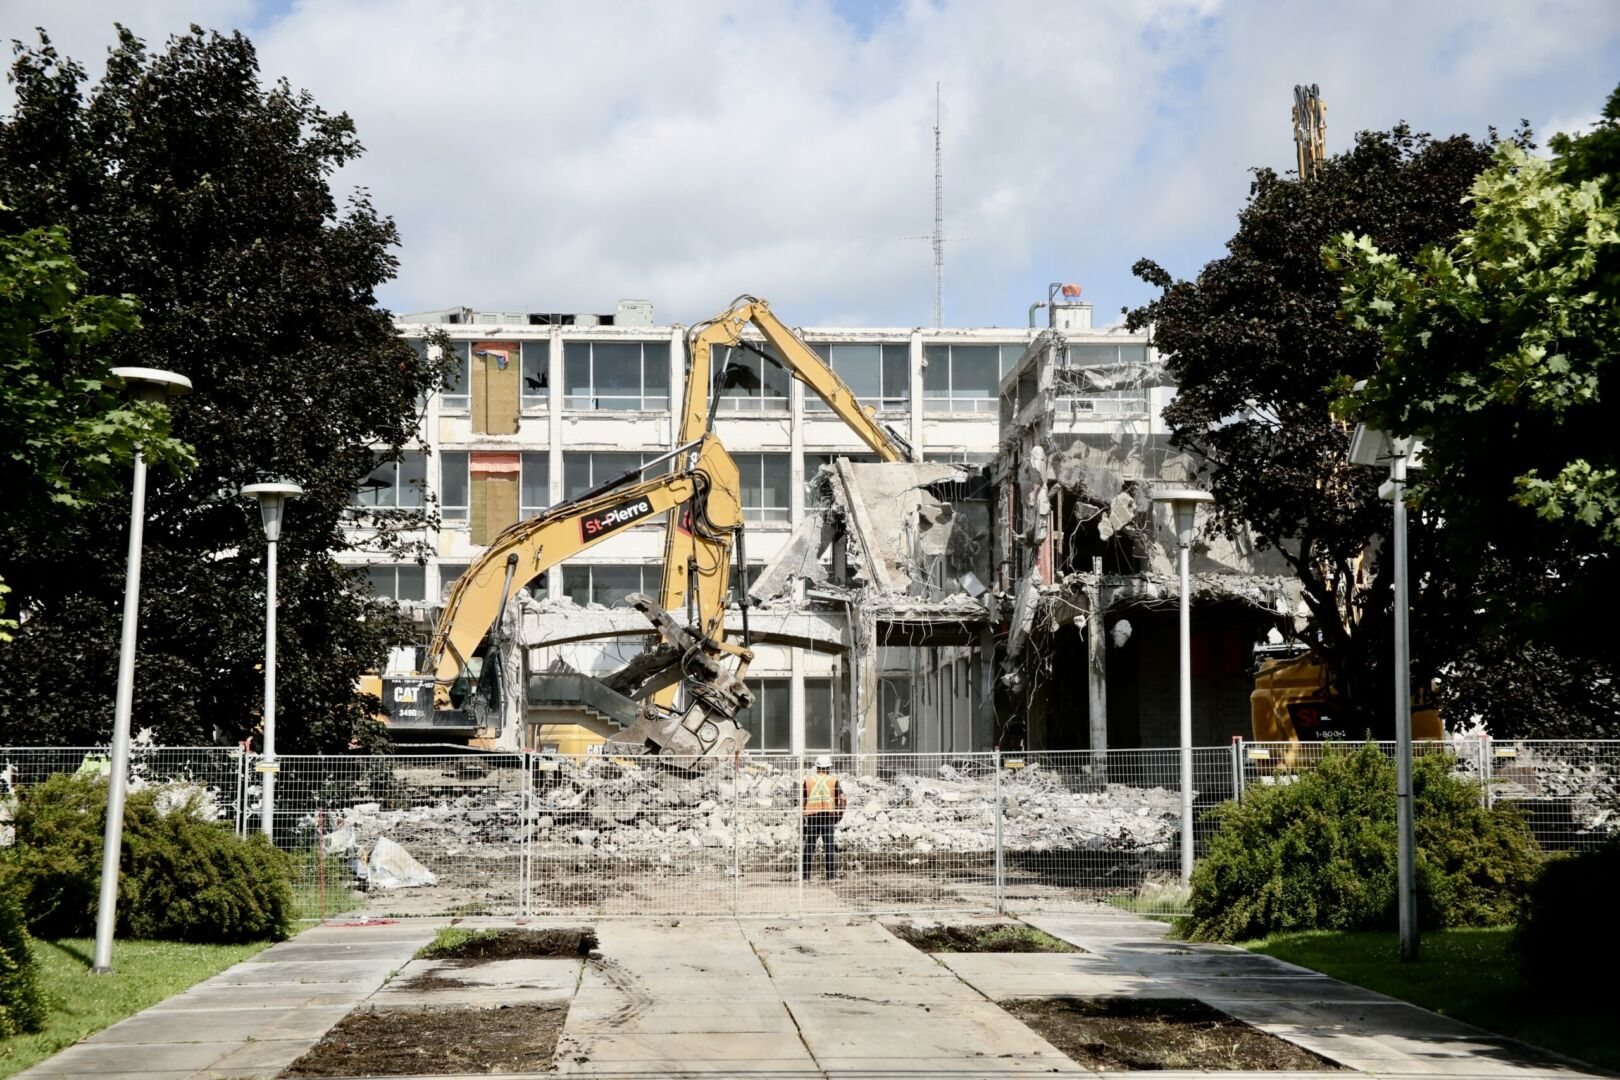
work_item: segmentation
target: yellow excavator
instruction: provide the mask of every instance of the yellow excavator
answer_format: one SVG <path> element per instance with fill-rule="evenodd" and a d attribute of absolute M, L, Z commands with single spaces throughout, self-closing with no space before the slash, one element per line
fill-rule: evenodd
<path fill-rule="evenodd" d="M 745 294 L 721 314 L 689 330 L 683 417 L 674 450 L 500 533 L 458 579 L 448 597 L 427 652 L 422 675 L 394 681 L 395 691 L 422 695 L 430 682 L 433 714 L 479 702 L 469 683 L 475 655 L 516 591 L 552 567 L 625 528 L 669 514 L 661 604 L 639 593 L 628 600 L 649 619 L 662 641 L 604 680 L 576 674 L 529 676 L 547 682 L 554 701 L 560 692 L 622 725 L 610 740 L 616 753 L 650 752 L 688 756 L 723 755 L 742 749 L 750 736 L 734 719 L 753 699 L 743 682 L 753 655 L 747 641 L 747 604 L 742 605 L 744 642 L 726 640 L 725 613 L 733 547 L 745 566 L 738 466 L 713 432 L 714 405 L 709 396 L 714 348 L 752 351 L 780 365 L 817 394 L 885 462 L 912 459 L 911 445 L 858 400 L 852 389 L 759 299 Z M 546 739 L 572 745 L 603 741 L 604 734 L 588 731 L 550 731 Z M 498 682 L 484 664 L 485 702 Z M 669 474 L 646 479 L 647 470 L 668 461 Z M 752 326 L 771 352 L 745 336 Z M 718 394 L 724 378 L 712 380 Z M 684 623 L 671 614 L 685 610 Z"/>
<path fill-rule="evenodd" d="M 1355 731 L 1347 719 L 1341 695 L 1331 681 L 1327 669 L 1313 652 L 1285 648 L 1282 655 L 1260 656 L 1251 699 L 1252 738 L 1258 742 L 1359 742 L 1368 736 L 1367 730 Z M 1445 736 L 1433 688 L 1412 694 L 1413 739 L 1418 740 L 1439 740 Z M 1392 720 L 1389 732 L 1372 731 L 1378 739 L 1394 738 Z"/>

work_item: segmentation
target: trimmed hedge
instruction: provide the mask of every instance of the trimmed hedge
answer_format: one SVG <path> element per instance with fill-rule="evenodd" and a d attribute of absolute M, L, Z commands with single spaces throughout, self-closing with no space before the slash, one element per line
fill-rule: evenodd
<path fill-rule="evenodd" d="M 258 834 L 241 839 L 226 824 L 201 818 L 196 797 L 160 813 L 156 788 L 131 792 L 126 802 L 124 842 L 122 850 L 117 933 L 126 937 L 208 943 L 236 943 L 288 936 L 292 919 L 291 859 Z M 90 936 L 94 931 L 108 786 L 102 777 L 61 775 L 20 791 L 15 818 L 16 840 L 5 860 L 32 933 L 43 938 Z"/>
<path fill-rule="evenodd" d="M 1248 787 L 1242 803 L 1226 803 L 1214 811 L 1221 825 L 1192 877 L 1191 913 L 1177 928 L 1191 940 L 1232 941 L 1262 937 L 1274 932 L 1319 929 L 1394 929 L 1398 923 L 1395 765 L 1370 744 L 1354 751 L 1330 751 L 1315 769 L 1284 785 Z M 1413 762 L 1419 925 L 1432 928 L 1511 924 L 1539 863 L 1538 846 L 1517 809 L 1480 807 L 1478 787 L 1456 775 L 1450 755 L 1428 755 Z"/>
<path fill-rule="evenodd" d="M 10 882 L 0 875 L 0 1039 L 26 1032 L 38 1031 L 43 1025 L 48 1013 L 48 1002 L 40 981 L 38 965 L 25 924 L 25 917 Z"/>
<path fill-rule="evenodd" d="M 1554 994 L 1590 992 L 1593 977 L 1620 969 L 1620 938 L 1601 929 L 1601 914 L 1620 889 L 1620 840 L 1611 840 L 1598 850 L 1548 859 L 1532 885 L 1521 908 L 1513 944 L 1524 980 Z"/>

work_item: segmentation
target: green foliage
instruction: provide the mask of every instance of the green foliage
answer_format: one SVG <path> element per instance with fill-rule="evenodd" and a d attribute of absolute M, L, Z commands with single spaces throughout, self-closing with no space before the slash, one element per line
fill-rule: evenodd
<path fill-rule="evenodd" d="M 1486 580 L 1473 591 L 1499 632 L 1577 654 L 1612 659 L 1612 652 L 1588 632 L 1583 615 L 1620 601 L 1620 453 L 1611 434 L 1620 417 L 1620 379 L 1613 359 L 1620 354 L 1620 195 L 1613 175 L 1620 162 L 1620 92 L 1596 131 L 1577 139 L 1556 138 L 1551 161 L 1502 144 L 1468 192 L 1469 221 L 1454 240 L 1432 243 L 1416 253 L 1395 251 L 1354 229 L 1324 249 L 1329 264 L 1343 268 L 1342 307 L 1352 326 L 1380 334 L 1384 356 L 1360 393 L 1349 390 L 1349 380 L 1369 372 L 1346 372 L 1337 409 L 1397 434 L 1424 439 L 1424 468 L 1414 476 L 1413 499 L 1446 522 L 1447 552 L 1455 576 Z"/>
<path fill-rule="evenodd" d="M 1363 132 L 1350 150 L 1329 158 L 1308 182 L 1258 169 L 1225 256 L 1206 265 L 1193 280 L 1176 280 L 1150 260 L 1136 263 L 1135 273 L 1164 292 L 1128 318 L 1134 328 L 1152 326 L 1154 340 L 1179 389 L 1167 413 L 1175 445 L 1201 454 L 1218 521 L 1229 531 L 1249 530 L 1259 547 L 1276 549 L 1298 577 L 1312 618 L 1303 636 L 1327 664 L 1351 711 L 1352 730 L 1389 734 L 1391 577 L 1379 538 L 1389 533 L 1391 510 L 1375 494 L 1383 476 L 1347 462 L 1351 429 L 1331 415 L 1326 389 L 1338 375 L 1370 375 L 1377 367 L 1382 345 L 1375 332 L 1353 326 L 1338 316 L 1339 277 L 1322 265 L 1321 245 L 1346 230 L 1371 235 L 1384 250 L 1409 254 L 1454 235 L 1469 220 L 1462 199 L 1474 177 L 1490 162 L 1490 146 L 1467 137 L 1432 139 L 1401 127 L 1388 132 Z M 1417 513 L 1410 523 L 1415 607 L 1413 661 L 1419 672 L 1433 672 L 1448 658 L 1440 638 L 1467 639 L 1439 610 L 1453 604 L 1432 549 L 1432 522 Z"/>
<path fill-rule="evenodd" d="M 0 1039 L 41 1029 L 48 1013 L 48 1003 L 40 981 L 39 968 L 22 909 L 9 881 L 0 874 Z"/>
<path fill-rule="evenodd" d="M 1395 766 L 1373 745 L 1351 752 L 1330 752 L 1318 766 L 1290 783 L 1246 788 L 1243 803 L 1228 803 L 1216 809 L 1221 827 L 1192 875 L 1191 915 L 1177 925 L 1193 940 L 1236 941 L 1284 931 L 1320 929 L 1377 929 L 1395 926 L 1397 916 Z M 1509 922 L 1537 864 L 1537 845 L 1520 815 L 1512 809 L 1480 807 L 1478 788 L 1454 774 L 1451 756 L 1434 753 L 1414 762 L 1419 924 L 1428 927 L 1492 926 Z"/>
<path fill-rule="evenodd" d="M 126 802 L 118 911 L 120 936 L 209 943 L 243 942 L 287 936 L 292 915 L 290 858 L 258 834 L 241 839 L 225 824 L 201 819 L 195 796 L 161 809 L 156 787 L 130 793 Z M 32 932 L 47 939 L 93 933 L 99 884 L 102 832 L 106 818 L 107 785 L 96 776 L 59 774 L 19 792 L 15 818 L 16 842 L 6 855 L 6 870 L 21 900 Z"/>
<path fill-rule="evenodd" d="M 44 1028 L 36 1034 L 22 1035 L 0 1042 L 0 1078 L 9 1077 L 147 1007 L 168 998 L 258 952 L 263 945 L 203 945 L 118 939 L 113 942 L 112 975 L 87 976 L 95 944 L 91 938 L 36 942 L 42 981 L 51 1009 Z"/>
<path fill-rule="evenodd" d="M 231 494 L 247 483 L 285 476 L 307 492 L 290 504 L 280 547 L 279 740 L 282 751 L 342 750 L 383 739 L 358 678 L 416 632 L 370 597 L 364 574 L 338 564 L 332 553 L 352 548 L 346 525 L 376 526 L 375 557 L 392 561 L 417 555 L 413 530 L 435 523 L 427 511 L 378 511 L 362 519 L 348 505 L 380 453 L 397 457 L 418 426 L 421 400 L 445 365 L 408 347 L 376 304 L 373 290 L 395 272 L 396 229 L 360 192 L 341 205 L 331 190 L 331 176 L 362 153 L 352 123 L 283 83 L 263 82 L 251 42 L 192 29 L 152 51 L 124 30 L 97 85 L 46 41 L 18 48 L 11 72 L 16 103 L 0 125 L 0 232 L 33 235 L 54 260 L 68 253 L 81 269 L 78 291 L 140 299 L 138 326 L 126 300 L 106 300 L 86 314 L 125 323 L 77 351 L 48 343 L 63 401 L 98 379 L 108 363 L 158 367 L 189 376 L 196 390 L 171 404 L 173 437 L 195 448 L 196 464 L 183 475 L 155 472 L 149 484 L 141 620 L 142 687 L 133 720 L 170 744 L 210 743 L 251 737 L 262 679 L 264 542 L 256 510 Z M 0 574 L 16 591 L 8 600 L 29 616 L 0 649 L 0 742 L 81 745 L 106 741 L 117 660 L 129 496 L 123 487 L 74 511 L 20 512 L 8 477 L 0 476 Z M 23 390 L 30 409 L 53 385 Z"/>
<path fill-rule="evenodd" d="M 1524 979 L 1545 992 L 1565 996 L 1589 990 L 1593 972 L 1609 972 L 1620 968 L 1620 940 L 1608 932 L 1593 932 L 1593 913 L 1603 911 L 1620 893 L 1620 841 L 1612 840 L 1600 849 L 1573 855 L 1563 855 L 1547 860 L 1529 891 L 1520 912 L 1513 943 Z"/>

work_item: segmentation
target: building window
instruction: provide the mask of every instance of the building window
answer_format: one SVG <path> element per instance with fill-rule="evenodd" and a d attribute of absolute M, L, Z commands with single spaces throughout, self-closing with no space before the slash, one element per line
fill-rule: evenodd
<path fill-rule="evenodd" d="M 467 412 L 470 406 L 471 343 L 467 341 L 451 342 L 452 368 L 444 377 L 441 387 L 441 406 L 444 411 Z"/>
<path fill-rule="evenodd" d="M 924 460 L 930 462 L 936 462 L 968 466 L 980 466 L 992 463 L 997 459 L 995 453 L 970 452 L 963 450 L 944 450 L 935 452 L 928 452 L 924 454 Z"/>
<path fill-rule="evenodd" d="M 742 501 L 745 521 L 753 523 L 786 522 L 790 516 L 790 460 L 788 454 L 750 453 L 733 455 L 741 475 Z"/>
<path fill-rule="evenodd" d="M 576 604 L 582 606 L 592 603 L 610 607 L 621 604 L 629 595 L 639 592 L 655 594 L 662 566 L 638 564 L 623 565 L 611 564 L 575 564 L 563 566 L 563 592 Z"/>
<path fill-rule="evenodd" d="M 521 521 L 536 516 L 550 505 L 549 484 L 549 452 L 522 452 L 521 457 L 521 472 L 519 516 Z"/>
<path fill-rule="evenodd" d="M 446 602 L 455 583 L 469 568 L 469 564 L 463 563 L 439 563 L 437 568 L 439 577 L 439 598 L 441 603 Z"/>
<path fill-rule="evenodd" d="M 426 455 L 420 451 L 405 451 L 399 461 L 381 461 L 361 484 L 352 505 L 365 507 L 414 509 L 424 507 L 426 490 Z"/>
<path fill-rule="evenodd" d="M 804 751 L 809 754 L 834 750 L 834 680 L 830 678 L 805 678 L 804 683 Z"/>
<path fill-rule="evenodd" d="M 565 407 L 572 410 L 637 411 L 666 410 L 670 404 L 669 375 L 669 346 L 667 342 L 587 342 L 571 341 L 564 344 Z"/>
<path fill-rule="evenodd" d="M 925 346 L 924 403 L 925 411 L 987 413 L 995 410 L 1001 375 L 1001 347 L 994 345 L 932 344 Z"/>
<path fill-rule="evenodd" d="M 367 565 L 368 578 L 377 597 L 398 602 L 423 602 L 426 598 L 426 576 L 424 567 L 413 564 L 393 565 Z"/>
<path fill-rule="evenodd" d="M 1016 367 L 1018 362 L 1029 347 L 1027 342 L 1022 342 L 1014 344 L 1003 344 L 998 347 L 1000 356 L 998 379 L 1003 378 Z"/>
<path fill-rule="evenodd" d="M 879 678 L 879 749 L 883 751 L 908 752 L 914 750 L 913 731 L 912 680 L 909 676 L 893 676 Z"/>
<path fill-rule="evenodd" d="M 590 452 L 568 452 L 564 454 L 564 499 L 573 500 L 592 488 L 640 466 L 648 459 L 658 455 L 651 453 L 594 451 Z"/>
<path fill-rule="evenodd" d="M 464 451 L 442 451 L 438 454 L 440 474 L 439 492 L 441 520 L 449 522 L 465 522 L 468 517 L 470 484 L 469 479 L 469 454 Z"/>
<path fill-rule="evenodd" d="M 816 342 L 809 345 L 850 387 L 863 405 L 869 405 L 881 412 L 904 412 L 909 408 L 910 388 L 910 347 L 908 343 L 838 343 Z M 829 412 L 829 407 L 813 391 L 805 394 L 805 411 Z"/>
<path fill-rule="evenodd" d="M 739 577 L 734 568 L 730 578 L 730 586 L 728 591 L 727 604 L 738 604 L 741 597 L 750 593 L 753 587 L 763 572 L 765 564 L 749 562 L 744 575 L 747 581 L 739 581 Z"/>
<path fill-rule="evenodd" d="M 1066 361 L 1070 368 L 1087 368 L 1117 366 L 1121 364 L 1142 365 L 1146 363 L 1146 345 L 1139 343 L 1126 342 L 1122 343 L 1072 343 L 1068 345 Z"/>
<path fill-rule="evenodd" d="M 767 353 L 770 360 L 742 347 L 717 346 L 711 349 L 711 396 L 716 385 L 720 387 L 717 406 L 720 411 L 743 412 L 784 411 L 789 408 L 788 393 L 790 377 L 771 347 L 762 342 L 754 346 Z"/>
<path fill-rule="evenodd" d="M 755 695 L 754 704 L 744 713 L 738 715 L 738 722 L 752 734 L 747 749 L 759 752 L 790 752 L 792 748 L 791 733 L 791 680 L 784 678 L 748 679 L 748 685 Z"/>
<path fill-rule="evenodd" d="M 521 344 L 521 407 L 526 410 L 543 409 L 549 398 L 550 352 L 549 341 L 526 341 Z"/>

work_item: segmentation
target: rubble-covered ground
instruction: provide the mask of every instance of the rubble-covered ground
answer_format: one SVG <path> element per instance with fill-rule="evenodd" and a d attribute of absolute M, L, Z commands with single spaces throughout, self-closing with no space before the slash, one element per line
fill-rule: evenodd
<path fill-rule="evenodd" d="M 699 763 L 689 769 L 663 760 L 593 758 L 541 760 L 527 822 L 520 777 L 495 768 L 482 784 L 436 778 L 431 767 L 400 771 L 405 794 L 333 808 L 321 816 L 319 842 L 366 885 L 371 854 L 384 839 L 402 847 L 430 873 L 432 881 L 412 888 L 371 888 L 367 908 L 394 911 L 515 909 L 527 878 L 530 910 L 680 912 L 815 909 L 981 905 L 994 898 L 995 776 L 986 763 L 930 765 L 924 773 L 894 770 L 839 776 L 848 807 L 837 829 L 839 879 L 829 884 L 818 856 L 808 899 L 798 885 L 802 819 L 799 806 L 800 770 L 770 761 Z M 1104 783 L 1035 764 L 1004 772 L 1002 838 L 1009 878 L 1029 888 L 1128 887 L 1172 857 L 1180 809 L 1175 791 Z"/>

